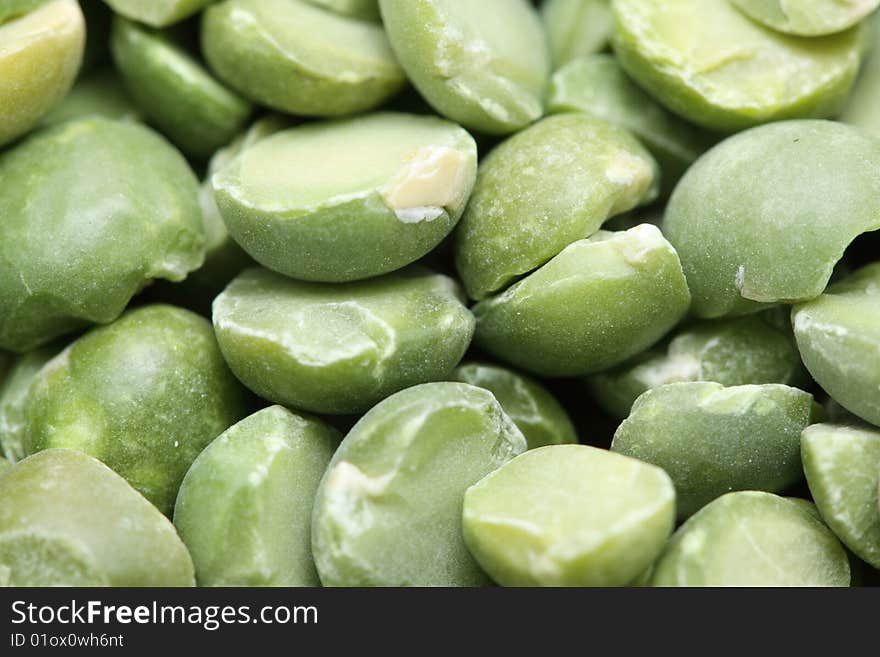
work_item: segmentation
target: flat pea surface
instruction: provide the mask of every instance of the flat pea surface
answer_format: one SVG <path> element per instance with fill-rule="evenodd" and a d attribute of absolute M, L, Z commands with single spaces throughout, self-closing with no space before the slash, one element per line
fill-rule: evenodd
<path fill-rule="evenodd" d="M 548 376 L 576 376 L 600 371 L 617 365 L 656 342 L 682 318 L 688 309 L 690 297 L 677 255 L 655 226 L 644 224 L 624 232 L 598 234 L 591 239 L 575 242 L 537 271 L 509 288 L 503 293 L 480 302 L 473 309 L 477 322 L 475 343 L 494 355 L 531 373 Z"/>
<path fill-rule="evenodd" d="M 766 122 L 789 118 L 833 116 L 842 106 L 859 67 L 859 43 L 855 29 L 833 36 L 806 39 L 782 34 L 764 27 L 743 15 L 727 0 L 613 0 L 615 18 L 614 47 L 621 64 L 630 75 L 671 110 L 709 129 L 724 131 L 735 131 Z"/>
<path fill-rule="evenodd" d="M 310 528 L 314 496 L 319 482 L 341 437 L 336 430 L 320 421 L 296 415 L 278 405 L 259 411 L 239 422 L 219 436 L 199 456 L 184 477 L 175 507 L 174 524 L 193 557 L 199 586 L 318 586 L 319 582 L 311 554 Z"/>
<path fill-rule="evenodd" d="M 852 127 L 835 122 L 802 120 L 781 122 L 755 128 L 726 139 L 702 156 L 685 174 L 669 201 L 663 222 L 663 232 L 678 252 L 693 296 L 693 314 L 709 318 L 750 313 L 780 302 L 790 303 L 815 297 L 822 293 L 845 249 L 858 234 L 880 228 L 880 143 Z"/>
<path fill-rule="evenodd" d="M 6 471 L 0 479 L 0 586 L 119 586 L 138 587 L 193 586 L 194 582 L 192 561 L 169 520 L 109 468 L 86 454 L 72 450 L 52 449 L 27 458 Z"/>
<path fill-rule="evenodd" d="M 556 445 L 528 451 L 502 466 L 468 489 L 464 499 L 463 523 L 466 542 L 478 561 L 499 584 L 513 586 L 621 586 L 630 582 L 650 565 L 659 554 L 674 525 L 675 493 L 671 480 L 662 470 L 639 461 L 583 445 Z"/>
<path fill-rule="evenodd" d="M 437 118 L 398 113 L 377 113 L 354 119 L 308 125 L 283 131 L 252 146 L 212 177 L 217 204 L 232 235 L 261 264 L 295 278 L 331 282 L 352 280 L 389 272 L 415 261 L 436 246 L 456 225 L 476 179 L 477 151 L 473 138 L 459 126 Z M 294 249 L 299 257 L 289 257 Z"/>
<path fill-rule="evenodd" d="M 475 156 L 475 148 L 465 132 L 452 123 L 435 118 L 395 113 L 379 113 L 352 120 L 306 125 L 281 132 L 247 150 L 239 159 L 236 167 L 228 168 L 215 184 L 223 191 L 232 186 L 250 204 L 288 210 L 305 209 L 339 202 L 341 198 L 352 197 L 384 187 L 422 148 L 445 148 L 461 150 L 464 156 Z M 454 201 L 461 206 L 467 196 L 459 191 Z M 297 176 L 290 176 L 290 170 L 296 170 Z"/>
<path fill-rule="evenodd" d="M 525 439 L 489 391 L 460 383 L 432 383 L 410 388 L 390 397 L 373 408 L 354 426 L 335 454 L 322 481 L 316 500 L 312 530 L 313 554 L 324 586 L 476 586 L 488 584 L 488 579 L 465 547 L 461 525 L 462 503 L 467 488 L 527 448 Z"/>
<path fill-rule="evenodd" d="M 802 438 L 804 469 L 811 492 L 822 518 L 836 535 L 860 558 L 875 568 L 880 568 L 880 509 L 878 505 L 878 487 L 880 483 L 880 431 L 871 427 L 816 424 L 805 429 Z"/>
<path fill-rule="evenodd" d="M 336 285 L 299 282 L 262 269 L 250 269 L 238 276 L 213 304 L 213 320 L 219 344 L 230 367 L 247 386 L 265 398 L 299 409 L 332 414 L 363 412 L 392 393 L 412 385 L 445 378 L 458 363 L 468 346 L 474 329 L 474 319 L 463 303 L 456 283 L 448 277 L 417 267 L 367 281 Z"/>
<path fill-rule="evenodd" d="M 455 234 L 455 256 L 457 269 L 470 297 L 480 300 L 500 290 L 548 261 L 574 241 L 592 236 L 609 217 L 626 211 L 657 196 L 658 170 L 655 160 L 630 133 L 598 118 L 578 113 L 547 117 L 497 146 L 481 163 L 473 194 Z"/>
<path fill-rule="evenodd" d="M 439 113 L 469 128 L 492 134 L 506 134 L 521 129 L 541 116 L 543 95 L 550 69 L 550 57 L 542 25 L 536 11 L 524 0 L 379 0 L 385 28 L 395 53 L 411 82 Z"/>
<path fill-rule="evenodd" d="M 735 490 L 763 490 L 778 492 L 800 481 L 803 475 L 800 454 L 800 433 L 811 421 L 813 409 L 812 395 L 798 389 L 774 384 L 726 387 L 710 382 L 668 384 L 648 391 L 637 399 L 629 416 L 615 432 L 612 450 L 665 468 L 676 485 L 678 518 L 686 518 L 720 495 Z"/>
<path fill-rule="evenodd" d="M 402 88 L 406 78 L 396 61 L 382 27 L 370 21 L 357 20 L 331 12 L 301 0 L 226 0 L 211 5 L 204 13 L 201 33 L 203 53 L 209 64 L 221 79 L 250 99 L 279 111 L 312 116 L 336 116 L 360 112 L 376 107 Z"/>
<path fill-rule="evenodd" d="M 792 310 L 792 321 L 797 344 L 806 367 L 817 382 L 840 404 L 850 412 L 874 424 L 880 423 L 880 402 L 874 392 L 880 384 L 880 295 L 877 288 L 880 283 L 880 264 L 873 263 L 829 286 L 822 295 L 811 301 L 794 306 Z"/>
<path fill-rule="evenodd" d="M 730 0 L 735 6 L 752 19 L 772 29 L 785 33 L 806 36 L 818 36 L 840 32 L 858 23 L 880 6 L 880 0 Z"/>
<path fill-rule="evenodd" d="M 770 493 L 742 491 L 725 495 L 705 507 L 677 530 L 656 565 L 651 585 L 662 587 L 751 587 L 794 587 L 825 586 L 846 587 L 850 585 L 850 568 L 845 550 L 831 532 L 816 518 L 796 504 Z"/>
<path fill-rule="evenodd" d="M 46 3 L 28 2 L 11 4 L 9 15 L 0 14 L 0 146 L 5 144 L 24 134 L 63 98 L 73 84 L 81 64 L 85 41 L 85 22 L 76 0 L 55 0 Z"/>

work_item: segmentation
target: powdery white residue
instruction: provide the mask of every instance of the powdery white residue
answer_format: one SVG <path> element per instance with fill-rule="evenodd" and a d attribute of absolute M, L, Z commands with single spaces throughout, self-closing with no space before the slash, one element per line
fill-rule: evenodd
<path fill-rule="evenodd" d="M 382 196 L 387 206 L 395 211 L 396 216 L 404 223 L 415 223 L 423 221 L 432 221 L 443 214 L 443 208 L 454 204 L 459 198 L 466 183 L 467 158 L 461 151 L 445 146 L 429 145 L 417 149 L 406 159 L 403 165 L 382 190 Z"/>
<path fill-rule="evenodd" d="M 395 210 L 396 217 L 403 223 L 411 224 L 425 222 L 430 222 L 440 217 L 444 214 L 444 209 L 440 207 L 425 206 L 419 207 L 400 209 Z"/>
<path fill-rule="evenodd" d="M 380 477 L 370 477 L 353 464 L 346 461 L 340 461 L 329 474 L 327 484 L 328 491 L 342 494 L 348 497 L 377 497 L 383 494 L 387 489 L 394 477 L 393 471 Z"/>

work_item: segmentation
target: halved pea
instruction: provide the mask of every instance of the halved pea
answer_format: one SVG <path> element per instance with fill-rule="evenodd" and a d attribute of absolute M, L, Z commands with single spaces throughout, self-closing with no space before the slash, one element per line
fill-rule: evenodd
<path fill-rule="evenodd" d="M 209 442 L 245 415 L 247 396 L 224 362 L 208 321 L 191 312 L 169 306 L 154 305 L 133 309 L 108 326 L 96 328 L 82 336 L 44 366 L 33 378 L 25 402 L 24 448 L 28 454 L 59 447 L 81 450 L 102 460 L 167 515 L 171 513 L 180 483 L 190 465 Z"/>
<path fill-rule="evenodd" d="M 629 130 L 644 143 L 657 160 L 665 197 L 669 193 L 686 170 L 715 140 L 710 134 L 683 120 L 660 105 L 625 74 L 613 56 L 601 54 L 575 59 L 554 73 L 548 93 L 547 113 L 574 111 L 584 112 Z"/>
<path fill-rule="evenodd" d="M 197 158 L 206 158 L 230 141 L 240 130 L 251 111 L 251 104 L 219 83 L 194 57 L 172 41 L 168 34 L 151 30 L 121 17 L 116 17 L 113 24 L 110 43 L 114 61 L 129 93 L 148 118 L 187 154 Z"/>
<path fill-rule="evenodd" d="M 455 380 L 489 390 L 525 436 L 529 449 L 547 445 L 578 442 L 575 429 L 567 413 L 560 403 L 542 386 L 536 381 L 512 370 L 495 365 L 479 363 L 468 363 L 457 367 L 452 376 Z"/>
<path fill-rule="evenodd" d="M 103 0 L 113 8 L 114 12 L 133 20 L 155 27 L 165 27 L 178 22 L 196 13 L 214 2 L 216 0 Z"/>
<path fill-rule="evenodd" d="M 26 133 L 63 98 L 73 84 L 81 64 L 85 41 L 85 22 L 77 0 L 56 0 L 43 2 L 33 1 L 6 3 L 0 7 L 0 147 Z M 10 184 L 4 181 L 4 190 Z"/>
<path fill-rule="evenodd" d="M 5 458 L 14 463 L 26 457 L 24 442 L 26 430 L 26 421 L 25 410 L 28 390 L 33 379 L 42 367 L 60 351 L 59 345 L 49 345 L 23 355 L 15 362 L 6 379 L 0 387 L 0 451 Z"/>
<path fill-rule="evenodd" d="M 183 157 L 157 134 L 133 122 L 117 122 L 95 116 L 46 127 L 0 155 L 0 180 L 4 180 L 0 206 L 0 302 L 0 348 L 26 351 L 91 322 L 105 323 L 117 318 L 133 295 L 155 278 L 180 281 L 204 259 L 204 229 L 198 202 L 198 182 Z"/>
<path fill-rule="evenodd" d="M 209 64 L 222 80 L 250 99 L 282 112 L 318 116 L 336 116 L 361 112 L 378 106 L 402 88 L 405 78 L 395 59 L 381 26 L 374 23 L 345 17 L 300 0 L 224 0 L 205 10 L 202 26 L 202 49 Z"/>
<path fill-rule="evenodd" d="M 670 478 L 659 468 L 603 450 L 582 445 L 555 445 L 532 450 L 518 456 L 469 488 L 465 494 L 462 520 L 465 540 L 471 552 L 483 568 L 498 584 L 509 586 L 624 586 L 632 581 L 649 566 L 660 553 L 674 526 L 676 493 Z"/>
<path fill-rule="evenodd" d="M 549 44 L 554 69 L 558 69 L 577 58 L 604 50 L 608 44 L 612 32 L 613 20 L 609 0 L 544 0 L 541 5 L 540 12 Z"/>
<path fill-rule="evenodd" d="M 753 20 L 779 32 L 804 36 L 820 36 L 840 32 L 857 24 L 880 6 L 880 0 L 730 0 L 737 8 Z"/>
<path fill-rule="evenodd" d="M 804 363 L 815 380 L 844 408 L 873 424 L 880 424 L 880 401 L 876 392 L 880 383 L 880 269 L 880 263 L 873 263 L 830 286 L 819 298 L 793 307 L 792 320 L 796 339 Z"/>
<path fill-rule="evenodd" d="M 227 362 L 242 382 L 260 396 L 289 407 L 318 413 L 349 414 L 362 412 L 394 392 L 419 383 L 443 379 L 456 366 L 470 343 L 474 322 L 453 279 L 417 267 L 367 281 L 346 284 L 328 285 L 295 281 L 261 268 L 248 269 L 235 279 L 214 302 L 213 317 L 216 335 Z"/>
<path fill-rule="evenodd" d="M 608 218 L 655 198 L 659 182 L 656 161 L 632 135 L 612 124 L 585 114 L 573 113 L 546 118 L 497 146 L 481 163 L 473 195 L 456 232 L 455 251 L 457 269 L 470 296 L 478 300 L 498 291 L 547 262 L 574 241 L 592 236 Z"/>
<path fill-rule="evenodd" d="M 856 76 L 860 59 L 858 35 L 856 29 L 828 37 L 807 38 L 784 35 L 761 26 L 740 13 L 728 0 L 614 0 L 613 5 L 615 18 L 614 47 L 622 66 L 636 81 L 670 109 L 695 123 L 714 130 L 735 131 L 770 121 L 791 118 L 833 116 L 839 111 Z"/>
<path fill-rule="evenodd" d="M 477 319 L 476 342 L 490 353 L 527 371 L 546 376 L 576 376 L 600 371 L 618 364 L 650 346 L 678 323 L 688 310 L 690 297 L 677 255 L 655 226 L 644 224 L 619 234 L 602 232 L 590 239 L 574 242 L 544 266 L 499 295 L 479 302 L 473 309 Z"/>
<path fill-rule="evenodd" d="M 863 571 L 865 567 L 865 563 L 844 546 L 846 550 L 851 572 L 851 586 L 863 586 Z M 828 526 L 815 503 L 801 498 L 793 497 L 785 497 L 786 500 L 795 504 L 800 508 L 808 513 L 812 517 L 818 520 Z"/>
<path fill-rule="evenodd" d="M 459 126 L 438 118 L 394 113 L 378 113 L 341 121 L 313 123 L 280 132 L 250 147 L 212 178 L 217 205 L 233 238 L 258 262 L 285 275 L 302 280 L 334 282 L 366 278 L 399 269 L 428 253 L 452 230 L 463 211 L 476 177 L 477 151 L 473 138 Z"/>
<path fill-rule="evenodd" d="M 814 298 L 824 290 L 847 245 L 859 234 L 880 228 L 880 143 L 855 128 L 835 122 L 803 120 L 776 123 L 755 128 L 726 139 L 699 159 L 684 176 L 669 201 L 663 224 L 664 233 L 677 250 L 693 296 L 693 314 L 707 318 L 752 313 L 779 302 L 788 303 Z"/>
<path fill-rule="evenodd" d="M 639 354 L 631 361 L 615 369 L 592 376 L 587 380 L 590 390 L 603 408 L 617 417 L 624 418 L 628 415 L 636 398 L 648 390 L 669 383 L 693 381 L 711 381 L 727 386 L 770 383 L 797 384 L 805 374 L 790 328 L 781 329 L 773 325 L 770 318 L 763 316 L 749 316 L 734 319 L 701 321 L 687 326 L 675 334 L 666 345 Z"/>
<path fill-rule="evenodd" d="M 543 96 L 550 68 L 549 54 L 545 36 L 537 13 L 526 0 L 481 0 L 476 2 L 456 0 L 380 0 L 382 19 L 395 53 L 413 85 L 439 113 L 471 129 L 493 134 L 506 134 L 521 129 L 539 118 L 543 112 Z"/>
<path fill-rule="evenodd" d="M 827 527 L 800 506 L 784 498 L 766 492 L 742 491 L 724 495 L 702 509 L 676 531 L 656 566 L 652 581 L 654 587 L 723 587 L 768 586 L 793 587 L 818 586 L 846 587 L 850 585 L 850 568 L 846 551 Z"/>
<path fill-rule="evenodd" d="M 798 389 L 778 384 L 750 385 L 727 387 L 711 382 L 688 382 L 668 384 L 649 390 L 637 399 L 630 414 L 615 432 L 611 450 L 663 467 L 676 483 L 678 518 L 686 518 L 720 495 L 735 490 L 781 491 L 801 480 L 800 433 L 813 420 L 814 406 L 812 395 Z"/>
<path fill-rule="evenodd" d="M 878 505 L 878 487 L 880 483 L 880 431 L 872 427 L 817 424 L 806 428 L 802 435 L 802 450 L 804 469 L 811 493 L 824 521 L 837 536 L 859 557 L 874 567 L 880 569 L 880 509 Z"/>
<path fill-rule="evenodd" d="M 231 427 L 208 445 L 191 466 L 181 485 L 174 512 L 174 523 L 193 558 L 199 586 L 318 586 L 319 582 L 311 554 L 310 528 L 314 496 L 319 482 L 341 437 L 336 430 L 318 420 L 297 416 L 278 405 L 257 412 Z"/>
<path fill-rule="evenodd" d="M 374 407 L 354 427 L 337 450 L 321 482 L 315 504 L 312 529 L 313 553 L 322 583 L 326 586 L 475 586 L 488 584 L 488 580 L 466 548 L 462 534 L 462 504 L 466 489 L 526 449 L 526 440 L 489 391 L 462 383 L 429 383 L 398 392 Z"/>
<path fill-rule="evenodd" d="M 74 450 L 52 449 L 27 458 L 6 471 L 0 479 L 0 586 L 83 586 L 170 587 L 194 585 L 193 565 L 189 555 L 170 521 L 114 472 L 94 458 Z"/>
<path fill-rule="evenodd" d="M 311 4 L 328 9 L 345 16 L 378 22 L 380 21 L 380 16 L 378 4 L 378 0 L 307 0 Z"/>

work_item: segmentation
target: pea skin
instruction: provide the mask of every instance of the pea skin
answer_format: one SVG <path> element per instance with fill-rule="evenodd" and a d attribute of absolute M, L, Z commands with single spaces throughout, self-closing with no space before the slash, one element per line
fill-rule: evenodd
<path fill-rule="evenodd" d="M 880 179 L 880 0 L 0 0 L 0 586 L 141 587 L 847 587 L 875 585 L 880 559 Z"/>

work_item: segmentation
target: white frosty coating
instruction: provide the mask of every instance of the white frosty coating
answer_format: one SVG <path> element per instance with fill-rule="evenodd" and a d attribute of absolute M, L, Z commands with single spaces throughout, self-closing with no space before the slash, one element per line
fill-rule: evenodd
<path fill-rule="evenodd" d="M 0 53 L 4 56 L 13 55 L 32 46 L 37 39 L 46 37 L 45 35 L 55 33 L 55 39 L 59 34 L 66 37 L 68 33 L 77 30 L 82 20 L 79 13 L 73 3 L 57 1 L 47 3 L 26 14 L 15 18 L 6 23 L 0 24 Z"/>
<path fill-rule="evenodd" d="M 446 84 L 452 94 L 477 106 L 494 120 L 508 124 L 518 120 L 536 120 L 542 113 L 541 102 L 506 76 L 495 72 L 495 59 L 493 48 L 481 38 L 469 36 L 449 21 L 444 21 L 435 34 L 437 38 L 435 68 L 439 76 L 446 79 Z"/>
<path fill-rule="evenodd" d="M 265 452 L 261 461 L 253 465 L 253 469 L 248 475 L 248 482 L 251 486 L 256 487 L 260 486 L 267 478 L 270 472 L 269 468 L 278 454 L 289 448 L 287 442 L 280 436 L 270 434 L 265 436 L 263 445 Z"/>
<path fill-rule="evenodd" d="M 268 475 L 268 469 L 265 463 L 257 463 L 255 466 L 253 471 L 248 475 L 248 483 L 252 486 L 257 487 L 265 480 Z"/>
<path fill-rule="evenodd" d="M 534 581 L 542 585 L 558 585 L 572 566 L 577 566 L 587 555 L 595 555 L 597 559 L 602 560 L 609 544 L 632 531 L 638 532 L 639 527 L 664 510 L 665 506 L 673 501 L 675 494 L 672 486 L 666 486 L 661 494 L 656 494 L 649 504 L 618 513 L 614 516 L 600 513 L 597 518 L 580 527 L 560 526 L 554 522 L 546 522 L 540 513 L 503 510 L 495 514 L 484 510 L 465 507 L 465 522 L 477 525 L 484 530 L 505 529 L 520 533 L 530 539 L 522 551 L 511 552 L 518 566 L 525 569 Z M 633 490 L 637 482 L 646 472 L 658 469 L 633 460 L 627 468 L 614 475 L 622 491 Z M 485 481 L 491 481 L 493 475 L 489 475 Z M 652 472 L 648 472 L 653 479 L 657 476 Z"/>
<path fill-rule="evenodd" d="M 605 170 L 606 179 L 615 184 L 629 186 L 634 185 L 642 189 L 650 183 L 653 173 L 648 161 L 625 150 L 619 150 L 614 154 Z"/>
<path fill-rule="evenodd" d="M 547 548 L 541 555 L 536 564 L 545 573 L 562 572 L 564 564 L 575 563 L 587 554 L 600 555 L 609 544 L 632 530 L 638 531 L 639 527 L 664 510 L 664 506 L 675 498 L 673 490 L 670 486 L 665 495 L 656 497 L 653 504 L 628 513 L 623 513 L 611 525 L 601 529 L 595 528 L 579 532 L 575 540 L 570 536 L 567 541 L 559 538 L 548 543 Z M 643 466 L 631 467 L 627 488 L 631 488 L 639 476 Z M 538 576 L 539 571 L 532 570 Z"/>
<path fill-rule="evenodd" d="M 746 276 L 745 265 L 739 265 L 735 274 L 734 284 L 741 298 L 752 301 L 763 302 L 772 302 L 777 300 L 764 294 L 757 293 L 748 287 L 745 280 Z"/>
<path fill-rule="evenodd" d="M 442 216 L 444 212 L 443 208 L 430 206 L 426 207 L 419 207 L 394 210 L 397 217 L 402 223 L 411 223 L 430 222 Z"/>
<path fill-rule="evenodd" d="M 380 477 L 372 478 L 368 476 L 356 466 L 346 461 L 340 461 L 329 474 L 326 486 L 329 493 L 340 494 L 346 497 L 376 497 L 382 495 L 387 489 L 394 477 L 393 471 Z"/>
<path fill-rule="evenodd" d="M 330 350 L 323 345 L 317 350 L 313 343 L 304 343 L 296 338 L 297 335 L 310 334 L 314 332 L 314 315 L 317 307 L 311 306 L 289 316 L 291 331 L 279 333 L 240 323 L 230 317 L 229 313 L 215 315 L 215 326 L 220 330 L 233 332 L 238 334 L 279 344 L 290 357 L 302 366 L 309 367 L 321 367 L 338 362 L 355 358 L 371 352 L 375 352 L 377 363 L 392 356 L 397 348 L 396 334 L 391 326 L 368 308 L 354 301 L 322 304 L 325 309 L 346 308 L 353 309 L 361 318 L 363 323 L 343 341 Z M 365 330 L 368 326 L 373 332 Z"/>
<path fill-rule="evenodd" d="M 517 377 L 513 379 L 513 386 L 517 400 L 527 408 L 516 413 L 520 421 L 536 424 L 541 424 L 543 417 L 537 405 L 535 398 L 523 380 Z"/>
<path fill-rule="evenodd" d="M 639 377 L 645 385 L 654 388 L 671 382 L 688 381 L 695 381 L 699 379 L 701 366 L 699 359 L 690 353 L 670 353 L 669 357 L 649 366 L 643 366 L 636 368 Z"/>
<path fill-rule="evenodd" d="M 644 262 L 649 254 L 658 249 L 673 251 L 671 245 L 667 242 L 658 228 L 651 224 L 641 224 L 619 235 L 619 251 L 628 263 L 635 264 Z"/>
<path fill-rule="evenodd" d="M 839 337 L 844 337 L 848 335 L 848 330 L 842 326 L 817 321 L 806 312 L 800 311 L 795 314 L 794 321 L 794 330 L 799 333 L 805 331 L 814 330 Z"/>
<path fill-rule="evenodd" d="M 688 569 L 693 562 L 703 565 L 703 549 L 706 543 L 707 535 L 705 531 L 701 528 L 692 530 L 686 534 L 681 542 L 680 546 L 683 557 L 677 560 L 676 571 L 676 580 L 678 584 L 686 584 L 689 580 Z"/>
<path fill-rule="evenodd" d="M 811 463 L 814 481 L 825 492 L 826 500 L 821 509 L 824 514 L 830 514 L 829 522 L 838 522 L 851 536 L 841 536 L 842 540 L 861 541 L 876 531 L 874 506 L 876 502 L 877 486 L 877 476 L 870 466 L 861 469 L 847 468 L 847 478 L 844 486 L 838 482 L 835 486 L 836 472 L 846 466 L 847 462 L 868 464 L 872 461 L 871 449 L 865 438 L 865 431 L 858 428 L 838 426 L 830 433 L 807 430 L 804 434 L 804 446 L 814 453 Z M 869 496 L 871 503 L 866 505 L 851 504 L 852 496 L 858 493 Z M 880 544 L 876 544 L 876 554 L 880 555 Z"/>
<path fill-rule="evenodd" d="M 407 158 L 404 164 L 382 189 L 382 196 L 388 207 L 394 210 L 400 220 L 406 223 L 413 223 L 421 221 L 431 221 L 442 215 L 443 208 L 454 204 L 460 197 L 466 182 L 467 158 L 461 151 L 445 146 L 430 145 L 419 148 Z"/>

